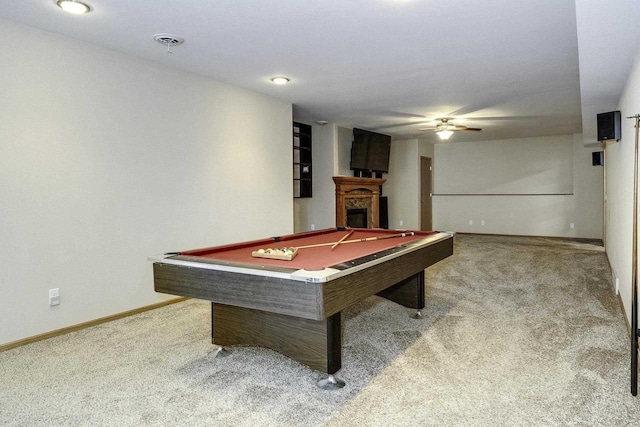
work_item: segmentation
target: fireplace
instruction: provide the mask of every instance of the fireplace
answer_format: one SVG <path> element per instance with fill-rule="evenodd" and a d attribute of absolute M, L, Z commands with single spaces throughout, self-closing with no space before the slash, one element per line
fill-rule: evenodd
<path fill-rule="evenodd" d="M 366 208 L 358 208 L 354 209 L 347 209 L 346 212 L 347 224 L 346 222 L 347 227 L 354 228 L 368 228 L 368 214 Z"/>
<path fill-rule="evenodd" d="M 379 227 L 379 199 L 380 189 L 382 185 L 386 180 L 381 178 L 365 178 L 357 177 L 335 176 L 333 179 L 336 185 L 336 227 L 342 227 L 346 226 L 358 228 L 375 228 Z M 355 223 L 350 221 L 357 221 L 357 225 L 351 225 Z M 349 219 L 350 213 L 353 218 Z"/>

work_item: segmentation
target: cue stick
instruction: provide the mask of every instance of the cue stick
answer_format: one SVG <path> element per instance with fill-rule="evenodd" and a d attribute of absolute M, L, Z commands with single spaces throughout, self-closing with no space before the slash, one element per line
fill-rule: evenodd
<path fill-rule="evenodd" d="M 362 239 L 358 239 L 342 241 L 341 244 L 354 243 L 364 242 L 368 241 L 377 240 L 381 240 L 391 238 L 412 236 L 416 233 L 410 232 L 406 233 L 400 233 L 387 236 L 374 237 Z M 337 242 L 330 242 L 328 243 L 323 243 L 311 245 L 300 246 L 296 247 L 299 249 L 314 248 L 314 247 L 329 246 L 334 244 Z"/>
<path fill-rule="evenodd" d="M 351 235 L 356 230 L 351 230 L 349 233 L 344 236 L 332 246 L 331 245 L 331 250 L 332 250 L 336 247 Z"/>
<path fill-rule="evenodd" d="M 638 338 L 640 334 L 638 332 L 638 308 L 637 283 L 638 277 L 637 266 L 637 226 L 637 217 L 638 211 L 637 207 L 638 191 L 638 143 L 640 127 L 640 115 L 636 115 L 627 118 L 635 118 L 635 141 L 634 164 L 634 186 L 633 209 L 633 228 L 632 275 L 632 302 L 631 325 L 631 395 L 637 396 L 638 380 Z"/>

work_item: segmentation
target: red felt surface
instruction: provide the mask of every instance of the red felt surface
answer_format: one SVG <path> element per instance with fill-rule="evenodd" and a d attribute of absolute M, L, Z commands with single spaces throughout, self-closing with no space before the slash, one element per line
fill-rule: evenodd
<path fill-rule="evenodd" d="M 298 269 L 317 270 L 372 254 L 429 236 L 435 232 L 415 232 L 414 236 L 399 237 L 352 243 L 342 243 L 332 250 L 330 245 L 316 248 L 300 248 L 297 255 L 292 261 L 258 258 L 252 257 L 252 252 L 260 249 L 288 247 L 295 247 L 325 243 L 337 242 L 352 230 L 340 231 L 332 229 L 286 236 L 282 236 L 280 242 L 269 239 L 183 252 L 179 254 L 184 255 L 207 258 L 224 261 L 247 263 L 269 266 L 278 266 Z M 404 231 L 375 229 L 354 229 L 354 231 L 345 241 L 387 236 L 400 233 Z"/>

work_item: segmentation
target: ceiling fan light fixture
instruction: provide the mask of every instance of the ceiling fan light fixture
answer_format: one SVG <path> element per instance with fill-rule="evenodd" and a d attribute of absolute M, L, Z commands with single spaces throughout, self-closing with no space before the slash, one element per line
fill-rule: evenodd
<path fill-rule="evenodd" d="M 87 13 L 91 10 L 90 6 L 82 2 L 74 0 L 57 0 L 56 4 L 60 8 L 69 13 L 78 15 Z"/>
<path fill-rule="evenodd" d="M 445 140 L 449 139 L 453 134 L 453 131 L 447 130 L 439 130 L 441 131 L 436 131 L 436 134 L 441 138 L 439 139 Z"/>

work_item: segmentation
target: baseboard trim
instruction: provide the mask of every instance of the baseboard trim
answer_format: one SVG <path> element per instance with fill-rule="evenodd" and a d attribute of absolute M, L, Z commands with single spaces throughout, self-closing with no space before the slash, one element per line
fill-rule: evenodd
<path fill-rule="evenodd" d="M 629 335 L 631 337 L 631 326 L 629 322 L 626 310 L 620 293 L 618 292 L 616 295 L 618 302 L 622 312 Z M 608 253 L 605 252 L 605 258 L 607 262 L 609 268 L 611 280 L 612 288 L 611 286 L 611 291 L 615 293 L 615 279 L 616 279 L 614 271 L 609 258 Z"/>
<path fill-rule="evenodd" d="M 141 307 L 112 315 L 103 317 L 89 321 L 67 327 L 40 334 L 15 341 L 0 345 L 0 352 L 6 351 L 12 349 L 39 341 L 73 332 L 130 316 L 187 300 L 189 298 L 183 297 L 173 299 Z"/>
<path fill-rule="evenodd" d="M 623 302 L 623 301 L 620 294 L 618 292 L 617 297 L 618 301 L 626 324 L 629 335 L 631 338 L 631 326 L 628 319 Z"/>
<path fill-rule="evenodd" d="M 559 240 L 566 240 L 578 242 L 583 243 L 590 243 L 598 245 L 603 247 L 603 239 L 589 238 L 570 237 L 554 236 L 530 235 L 499 234 L 495 233 L 488 233 L 466 232 L 457 232 L 456 230 L 455 234 L 466 235 L 490 236 L 505 237 L 510 237 L 539 238 Z"/>

